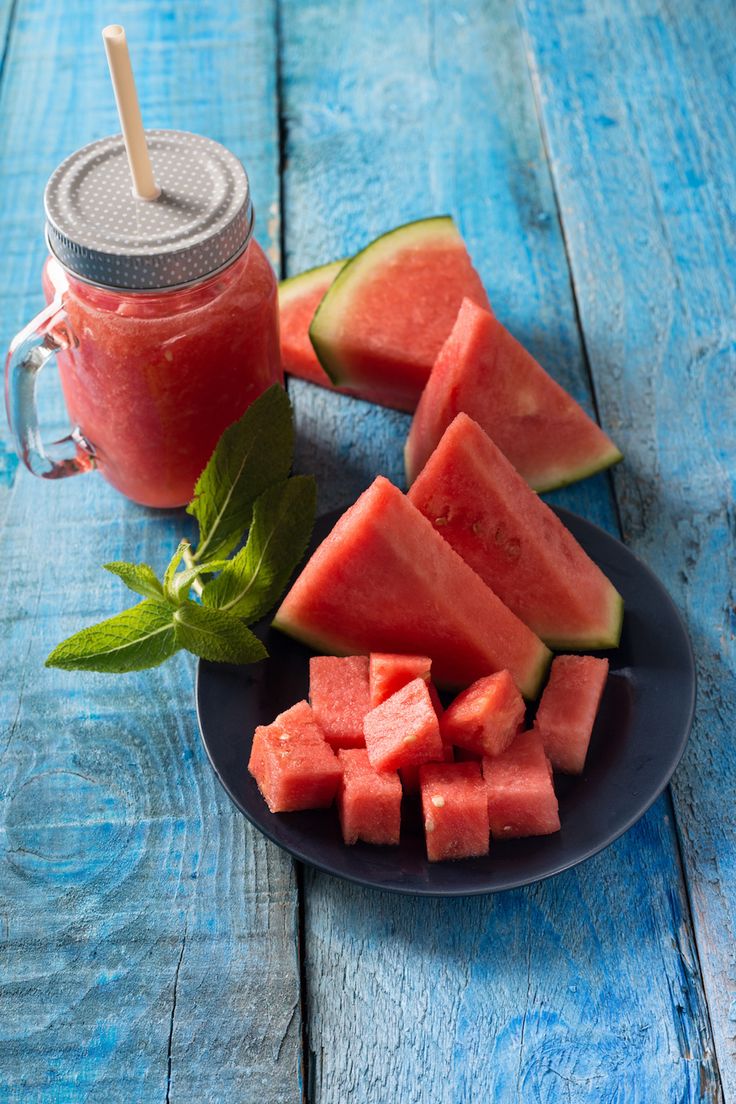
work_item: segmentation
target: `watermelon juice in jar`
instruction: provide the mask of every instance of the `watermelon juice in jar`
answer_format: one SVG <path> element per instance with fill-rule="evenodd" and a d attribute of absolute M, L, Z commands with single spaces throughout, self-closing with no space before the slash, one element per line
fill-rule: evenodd
<path fill-rule="evenodd" d="M 123 138 L 106 138 L 72 154 L 52 175 L 45 194 L 49 256 L 42 278 L 48 306 L 12 343 L 7 366 L 7 411 L 21 457 L 33 473 L 52 479 L 96 467 L 124 495 L 147 506 L 172 507 L 186 503 L 222 432 L 271 384 L 282 381 L 279 353 L 276 279 L 266 256 L 252 236 L 253 216 L 247 177 L 239 161 L 221 145 L 203 137 L 176 131 L 147 131 L 146 138 L 161 195 L 151 202 L 133 195 Z M 35 376 L 47 358 L 58 353 L 60 377 L 73 431 L 63 442 L 42 446 L 35 411 Z"/>

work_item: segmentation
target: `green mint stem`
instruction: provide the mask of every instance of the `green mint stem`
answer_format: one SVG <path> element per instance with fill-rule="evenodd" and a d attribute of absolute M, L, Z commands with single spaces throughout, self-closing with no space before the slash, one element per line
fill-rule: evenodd
<path fill-rule="evenodd" d="M 186 568 L 192 568 L 196 566 L 194 556 L 192 552 L 191 545 L 187 544 L 184 548 L 183 553 L 183 558 Z M 200 599 L 203 591 L 203 584 L 200 578 L 193 578 L 192 584 L 192 588 L 195 592 Z"/>

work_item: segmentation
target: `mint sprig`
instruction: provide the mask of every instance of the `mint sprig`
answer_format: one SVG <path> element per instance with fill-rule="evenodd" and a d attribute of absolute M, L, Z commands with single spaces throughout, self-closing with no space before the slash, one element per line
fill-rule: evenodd
<path fill-rule="evenodd" d="M 199 539 L 195 548 L 186 538 L 179 541 L 161 580 L 150 565 L 117 561 L 104 566 L 144 600 L 126 611 L 77 633 L 58 645 L 46 659 L 46 667 L 120 673 L 158 666 L 182 648 L 211 661 L 247 664 L 267 657 L 265 646 L 247 626 L 262 617 L 278 600 L 306 549 L 314 523 L 316 492 L 312 477 L 289 476 L 293 458 L 294 433 L 291 406 L 284 390 L 276 384 L 256 400 L 243 416 L 224 432 L 195 489 L 195 495 L 186 510 L 199 522 Z"/>

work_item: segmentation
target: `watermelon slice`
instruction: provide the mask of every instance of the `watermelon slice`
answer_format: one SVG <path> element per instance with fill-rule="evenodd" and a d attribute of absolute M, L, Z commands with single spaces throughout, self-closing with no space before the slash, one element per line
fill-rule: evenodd
<path fill-rule="evenodd" d="M 450 216 L 442 216 L 409 223 L 378 238 L 344 265 L 322 299 L 309 331 L 312 344 L 327 375 L 337 384 L 349 387 L 354 394 L 381 393 L 386 404 L 410 412 L 414 410 L 442 345 L 450 333 L 464 297 L 489 308 L 488 298 L 462 239 Z"/>
<path fill-rule="evenodd" d="M 366 715 L 364 723 L 365 744 L 371 764 L 378 770 L 396 770 L 433 761 L 441 761 L 444 757 L 444 749 L 440 733 L 438 718 L 431 700 L 426 682 L 421 677 L 406 685 L 394 695 L 373 709 Z"/>
<path fill-rule="evenodd" d="M 508 671 L 502 671 L 477 681 L 454 700 L 445 712 L 441 722 L 442 736 L 445 741 L 480 755 L 496 755 L 501 753 L 512 741 L 525 716 L 525 704 Z"/>
<path fill-rule="evenodd" d="M 451 423 L 408 493 L 409 500 L 432 522 L 437 530 L 521 620 L 552 648 L 584 650 L 613 648 L 619 644 L 624 606 L 621 597 L 600 569 L 593 563 L 557 516 L 530 488 L 479 425 L 462 412 Z"/>
<path fill-rule="evenodd" d="M 338 811 L 344 842 L 350 846 L 359 840 L 376 845 L 398 845 L 400 840 L 400 827 L 402 790 L 398 775 L 394 772 L 376 770 L 370 763 L 365 749 L 348 749 L 338 751 L 338 758 L 344 774 L 337 795 Z"/>
<path fill-rule="evenodd" d="M 489 823 L 487 790 L 482 778 L 480 764 L 470 762 L 447 764 L 431 763 L 420 767 L 420 789 L 428 859 L 436 861 L 486 855 L 489 850 Z"/>
<path fill-rule="evenodd" d="M 560 829 L 558 805 L 552 779 L 552 770 L 538 733 L 533 731 L 519 733 L 508 749 L 499 756 L 483 759 L 483 772 L 488 791 L 488 803 L 491 835 L 497 839 L 523 837 L 552 834 Z"/>
<path fill-rule="evenodd" d="M 322 729 L 326 740 L 334 748 L 352 748 L 365 746 L 363 731 L 364 718 L 370 707 L 369 674 L 369 662 L 366 656 L 357 655 L 344 657 L 318 656 L 310 658 L 310 698 L 315 717 Z"/>
<path fill-rule="evenodd" d="M 309 329 L 315 312 L 326 291 L 344 264 L 343 259 L 304 272 L 296 276 L 283 280 L 279 285 L 280 342 L 282 367 L 285 372 L 328 388 L 333 388 L 333 384 L 319 363 L 309 338 Z"/>
<path fill-rule="evenodd" d="M 608 675 L 608 659 L 588 656 L 557 656 L 552 665 L 549 679 L 538 708 L 535 725 L 554 768 L 565 773 L 578 774 L 583 771 L 595 719 Z"/>
<path fill-rule="evenodd" d="M 429 684 L 432 659 L 425 656 L 415 656 L 381 653 L 372 653 L 370 657 L 370 687 L 371 709 L 380 704 L 395 693 L 409 682 L 420 677 Z"/>
<path fill-rule="evenodd" d="M 409 484 L 414 481 L 439 442 L 446 428 L 461 410 L 477 421 L 535 491 L 545 491 L 574 482 L 622 460 L 622 453 L 570 395 L 546 373 L 538 363 L 491 313 L 469 298 L 464 301 L 453 328 L 436 361 L 412 423 L 404 454 Z"/>
<path fill-rule="evenodd" d="M 524 695 L 534 699 L 551 658 L 548 649 L 496 596 L 440 536 L 427 519 L 386 478 L 378 477 L 341 519 L 313 555 L 283 601 L 273 625 L 321 651 L 344 654 L 397 651 L 430 656 L 436 682 L 461 688 L 494 671 L 508 668 Z"/>

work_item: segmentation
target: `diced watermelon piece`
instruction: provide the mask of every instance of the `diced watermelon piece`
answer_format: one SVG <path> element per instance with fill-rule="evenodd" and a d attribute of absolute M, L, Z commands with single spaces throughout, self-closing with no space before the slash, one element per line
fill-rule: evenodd
<path fill-rule="evenodd" d="M 381 393 L 387 402 L 401 410 L 414 411 L 440 349 L 452 328 L 464 296 L 488 308 L 488 298 L 458 230 L 450 217 L 445 216 L 409 223 L 381 236 L 345 264 L 329 287 L 316 312 L 309 333 L 320 363 L 334 383 L 349 387 L 353 392 Z"/>
<path fill-rule="evenodd" d="M 328 743 L 334 748 L 352 748 L 365 746 L 363 731 L 364 718 L 370 708 L 369 661 L 367 656 L 352 655 L 343 657 L 331 656 L 319 656 L 310 658 L 310 697 L 313 711 Z"/>
<path fill-rule="evenodd" d="M 362 389 L 359 395 L 347 388 L 336 387 L 319 363 L 309 336 L 309 328 L 321 299 L 346 261 L 340 260 L 310 270 L 282 281 L 279 285 L 280 343 L 282 367 L 284 372 L 309 381 L 330 390 L 350 395 L 383 405 L 392 405 L 383 394 L 369 389 Z"/>
<path fill-rule="evenodd" d="M 277 716 L 272 723 L 293 737 L 303 740 L 324 741 L 326 736 L 317 721 L 313 710 L 306 700 L 302 700 Z"/>
<path fill-rule="evenodd" d="M 342 772 L 341 767 L 333 751 L 323 739 L 286 730 L 279 722 L 266 726 L 259 726 L 255 732 L 248 766 L 271 812 L 287 812 L 326 807 L 333 803 Z"/>
<path fill-rule="evenodd" d="M 488 790 L 488 804 L 491 835 L 497 839 L 544 835 L 554 833 L 560 829 L 558 806 L 553 784 L 551 766 L 538 733 L 533 730 L 518 734 L 508 749 L 498 756 L 483 759 L 483 772 Z"/>
<path fill-rule="evenodd" d="M 444 713 L 441 724 L 443 739 L 455 745 L 480 755 L 498 755 L 511 743 L 525 715 L 525 705 L 509 671 L 505 670 L 477 681 L 455 699 Z"/>
<path fill-rule="evenodd" d="M 402 786 L 405 793 L 412 794 L 419 792 L 419 773 L 420 765 L 404 766 L 399 772 Z M 444 711 L 438 692 L 431 680 L 428 684 L 428 692 L 438 720 L 442 718 Z M 446 743 L 443 738 L 443 761 L 451 762 L 455 759 L 454 749 L 450 743 Z M 441 724 L 439 733 L 442 739 Z"/>
<path fill-rule="evenodd" d="M 597 712 L 607 679 L 609 665 L 607 659 L 588 656 L 565 656 L 556 656 L 552 664 L 549 680 L 538 707 L 535 724 L 554 769 L 571 774 L 580 774 L 583 769 Z"/>
<path fill-rule="evenodd" d="M 420 677 L 429 683 L 431 667 L 431 658 L 424 656 L 403 655 L 386 653 L 370 653 L 370 699 L 372 708 L 386 700 L 409 682 Z"/>
<path fill-rule="evenodd" d="M 442 760 L 444 754 L 438 719 L 431 701 L 426 682 L 421 677 L 406 685 L 391 697 L 366 714 L 364 724 L 365 742 L 371 764 L 378 770 L 394 770 L 435 760 Z"/>
<path fill-rule="evenodd" d="M 447 764 L 426 764 L 420 770 L 421 798 L 428 860 L 437 861 L 485 855 L 489 850 L 488 795 L 479 764 L 468 762 Z"/>
<path fill-rule="evenodd" d="M 550 508 L 531 489 L 481 427 L 463 412 L 455 417 L 409 491 L 408 498 L 432 522 L 443 537 L 523 622 L 554 649 L 600 649 L 617 647 L 620 637 L 624 604 L 617 591 Z"/>
<path fill-rule="evenodd" d="M 397 772 L 378 771 L 372 766 L 365 749 L 343 749 L 337 753 L 344 774 L 336 797 L 344 842 L 350 846 L 359 840 L 376 845 L 398 845 L 400 838 L 402 788 Z"/>
<path fill-rule="evenodd" d="M 389 651 L 430 656 L 435 681 L 446 686 L 462 687 L 494 671 L 509 668 L 522 693 L 533 699 L 551 659 L 548 649 L 497 597 L 440 536 L 429 521 L 386 478 L 378 477 L 341 519 L 312 556 L 281 605 L 273 624 L 318 650 L 334 653 Z"/>
<path fill-rule="evenodd" d="M 450 423 L 462 410 L 480 424 L 527 482 L 537 491 L 545 491 L 582 479 L 619 461 L 622 457 L 617 447 L 569 394 L 547 374 L 537 362 L 488 310 L 467 299 L 462 305 L 451 334 L 439 354 L 413 420 L 405 451 L 407 476 L 410 483 L 416 479 Z"/>

